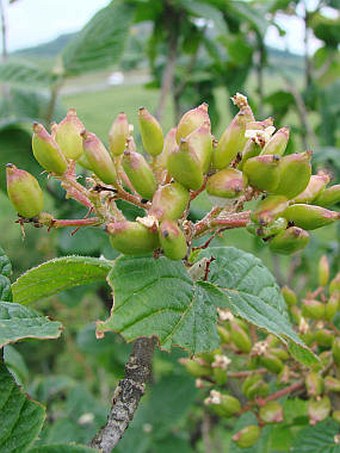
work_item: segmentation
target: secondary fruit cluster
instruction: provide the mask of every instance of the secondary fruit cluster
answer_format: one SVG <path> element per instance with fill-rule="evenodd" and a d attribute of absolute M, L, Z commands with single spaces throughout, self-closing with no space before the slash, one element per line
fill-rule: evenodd
<path fill-rule="evenodd" d="M 257 424 L 248 425 L 232 437 L 239 447 L 249 447 L 255 444 L 261 435 L 261 429 L 268 424 L 288 423 L 284 402 L 287 397 L 292 397 L 301 404 L 299 415 L 312 425 L 331 417 L 340 424 L 340 413 L 338 403 L 340 391 L 340 332 L 337 328 L 340 305 L 340 272 L 331 280 L 328 260 L 324 255 L 319 262 L 319 286 L 300 300 L 290 288 L 283 286 L 282 291 L 293 326 L 305 342 L 320 357 L 320 363 L 310 369 L 293 360 L 281 342 L 275 337 L 257 330 L 245 322 L 236 318 L 228 310 L 219 310 L 219 324 L 218 329 L 221 342 L 221 347 L 213 352 L 201 354 L 190 359 L 179 359 L 190 374 L 196 378 L 196 386 L 202 390 L 205 404 L 212 413 L 222 418 L 237 416 L 250 411 L 256 416 Z"/>
<path fill-rule="evenodd" d="M 52 215 L 43 213 L 43 194 L 36 179 L 26 171 L 18 169 L 12 164 L 7 165 L 7 179 L 8 195 L 23 222 L 33 221 L 37 226 L 44 225 L 48 227 L 104 225 L 113 247 L 122 253 L 136 255 L 161 252 L 171 259 L 178 260 L 188 256 L 194 237 L 234 226 L 247 227 L 248 231 L 268 242 L 271 249 L 278 253 L 293 253 L 305 247 L 309 240 L 309 231 L 339 220 L 339 213 L 326 209 L 340 201 L 340 185 L 327 186 L 330 181 L 329 175 L 322 172 L 311 176 L 311 151 L 284 155 L 289 138 L 289 129 L 284 127 L 275 132 L 272 118 L 256 121 L 245 96 L 237 93 L 232 99 L 239 111 L 218 140 L 212 134 L 208 106 L 204 103 L 184 114 L 176 127 L 170 130 L 165 137 L 157 119 L 144 108 L 138 109 L 139 129 L 144 153 L 137 151 L 132 129 L 125 114 L 119 114 L 112 124 L 107 148 L 96 135 L 86 130 L 73 108 L 59 124 L 52 124 L 50 134 L 42 124 L 33 124 L 32 148 L 35 159 L 52 176 L 60 180 L 68 198 L 73 198 L 88 208 L 90 213 L 88 219 L 79 219 L 78 223 L 54 219 Z M 214 208 L 199 224 L 193 224 L 187 220 L 191 201 L 206 189 Z M 133 221 L 128 221 L 115 202 L 120 199 L 136 205 L 144 212 Z M 75 170 L 81 166 L 92 174 L 84 183 L 80 183 Z M 249 210 L 244 210 L 244 204 L 258 198 L 258 203 Z"/>

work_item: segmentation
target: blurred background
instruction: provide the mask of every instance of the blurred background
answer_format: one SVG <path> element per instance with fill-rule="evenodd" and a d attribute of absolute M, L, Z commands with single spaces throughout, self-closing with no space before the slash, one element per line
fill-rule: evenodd
<path fill-rule="evenodd" d="M 340 181 L 340 0 L 276 0 L 260 1 L 206 0 L 50 0 L 0 0 L 1 18 L 0 115 L 0 243 L 12 261 L 15 277 L 30 267 L 52 257 L 73 254 L 115 257 L 102 230 L 86 228 L 71 236 L 72 230 L 46 232 L 27 226 L 24 241 L 13 209 L 6 197 L 4 167 L 8 161 L 33 173 L 46 190 L 46 210 L 61 218 L 81 217 L 85 213 L 74 203 L 64 200 L 62 189 L 51 180 L 47 181 L 31 154 L 31 127 L 33 120 L 48 124 L 62 119 L 68 108 L 74 107 L 87 128 L 95 133 L 107 144 L 110 125 L 119 112 L 125 111 L 134 127 L 138 144 L 137 109 L 143 105 L 158 117 L 166 133 L 185 111 L 204 101 L 209 103 L 214 135 L 218 138 L 235 112 L 229 98 L 237 91 L 246 94 L 257 118 L 275 117 L 275 127 L 290 126 L 291 134 L 288 153 L 312 149 L 314 170 L 326 169 L 333 175 L 333 183 Z M 62 340 L 43 344 L 32 341 L 8 350 L 7 354 L 23 384 L 51 409 L 51 415 L 42 438 L 51 442 L 59 438 L 86 442 L 105 418 L 105 409 L 113 383 L 121 374 L 129 349 L 118 337 L 109 335 L 98 344 L 95 338 L 93 321 L 106 316 L 111 304 L 107 287 L 92 286 L 72 290 L 41 303 L 37 308 L 64 322 L 65 330 Z M 192 443 L 200 451 L 206 451 L 201 437 L 195 443 L 188 434 L 200 416 L 199 407 L 192 411 L 196 393 L 191 381 L 177 363 L 180 351 L 169 355 L 159 354 L 156 363 L 157 383 L 149 400 L 143 407 L 130 435 L 121 444 L 122 451 L 157 451 L 157 442 L 162 441 L 162 451 L 190 451 Z M 321 255 L 327 254 L 334 272 L 340 261 L 340 228 L 332 225 L 312 235 L 312 241 L 302 255 L 286 258 L 272 256 L 261 242 L 242 231 L 227 232 L 217 242 L 242 248 L 261 257 L 282 284 L 288 284 L 301 292 L 315 279 L 316 265 Z M 200 218 L 210 206 L 208 200 L 201 196 L 192 208 L 192 218 Z M 164 395 L 164 388 L 168 393 L 168 415 L 162 413 L 157 392 Z M 136 447 L 133 432 L 138 436 L 142 431 L 144 442 Z M 168 435 L 175 432 L 176 436 L 167 450 Z M 112 351 L 112 342 L 118 346 Z"/>

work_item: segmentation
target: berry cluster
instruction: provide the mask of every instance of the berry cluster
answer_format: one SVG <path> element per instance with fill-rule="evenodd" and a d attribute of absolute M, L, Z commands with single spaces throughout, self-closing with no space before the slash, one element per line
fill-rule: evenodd
<path fill-rule="evenodd" d="M 326 187 L 330 180 L 329 174 L 321 173 L 311 176 L 311 151 L 284 156 L 289 136 L 289 129 L 282 128 L 275 132 L 272 118 L 257 122 L 245 96 L 237 94 L 231 99 L 240 110 L 217 141 L 212 134 L 208 107 L 205 103 L 185 113 L 175 128 L 171 129 L 164 138 L 160 123 L 144 108 L 139 109 L 139 129 L 145 154 L 138 152 L 127 117 L 123 112 L 114 121 L 109 134 L 109 150 L 96 135 L 87 131 L 74 110 L 69 110 L 65 118 L 58 124 L 52 124 L 50 133 L 40 124 L 33 124 L 32 148 L 35 159 L 52 176 L 60 180 L 68 198 L 73 198 L 90 210 L 85 219 L 60 220 L 43 211 L 43 195 L 36 178 L 8 163 L 7 170 L 8 195 L 19 215 L 19 223 L 31 222 L 38 226 L 53 227 L 103 225 L 110 238 L 112 246 L 121 253 L 135 255 L 164 253 L 170 259 L 179 260 L 189 256 L 193 239 L 204 234 L 214 234 L 229 228 L 244 227 L 270 244 L 270 248 L 277 253 L 293 253 L 305 247 L 309 240 L 309 231 L 339 220 L 339 213 L 326 209 L 340 201 L 340 185 Z M 191 201 L 206 189 L 214 207 L 206 216 L 195 224 L 187 219 Z M 143 214 L 129 222 L 116 203 L 120 199 L 138 206 Z M 82 185 L 76 173 L 77 165 L 91 171 L 91 176 Z M 260 199 L 254 208 L 245 210 L 244 204 L 254 199 Z"/>
<path fill-rule="evenodd" d="M 218 328 L 221 344 L 219 349 L 209 353 L 204 353 L 190 359 L 179 359 L 190 374 L 196 377 L 196 386 L 201 389 L 205 396 L 204 402 L 211 412 L 222 418 L 237 416 L 249 411 L 254 413 L 258 423 L 247 426 L 233 436 L 233 441 L 241 447 L 249 447 L 255 444 L 260 436 L 262 428 L 268 424 L 284 423 L 286 417 L 284 403 L 285 398 L 290 397 L 299 398 L 305 411 L 304 417 L 309 420 L 309 424 L 314 425 L 330 416 L 340 424 L 340 413 L 336 397 L 340 392 L 340 332 L 337 328 L 335 320 L 340 308 L 340 272 L 330 282 L 329 273 L 329 264 L 325 256 L 319 261 L 319 287 L 308 293 L 301 301 L 289 287 L 283 287 L 282 291 L 290 316 L 295 328 L 309 347 L 320 357 L 320 363 L 310 369 L 293 360 L 283 345 L 277 338 L 257 330 L 242 320 L 235 318 L 228 310 L 219 310 L 219 324 Z M 340 444 L 340 435 L 334 442 Z"/>

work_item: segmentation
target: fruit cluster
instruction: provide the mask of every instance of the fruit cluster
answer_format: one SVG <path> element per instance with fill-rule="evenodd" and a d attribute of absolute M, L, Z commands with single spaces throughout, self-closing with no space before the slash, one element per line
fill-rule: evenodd
<path fill-rule="evenodd" d="M 293 253 L 305 247 L 309 240 L 309 231 L 339 220 L 339 213 L 326 209 L 340 201 L 340 185 L 327 186 L 331 178 L 325 173 L 311 174 L 311 151 L 283 156 L 289 139 L 289 129 L 282 128 L 275 132 L 272 118 L 257 122 L 245 96 L 237 93 L 232 99 L 239 111 L 218 140 L 212 135 L 208 107 L 205 103 L 185 113 L 175 128 L 171 129 L 164 138 L 160 123 L 144 108 L 139 109 L 139 129 L 145 154 L 138 152 L 127 117 L 123 112 L 113 122 L 109 135 L 108 150 L 96 135 L 87 131 L 74 110 L 70 109 L 60 124 L 52 124 L 50 133 L 40 124 L 33 124 L 32 148 L 35 159 L 52 176 L 60 180 L 68 198 L 73 198 L 90 210 L 87 218 L 75 220 L 58 220 L 43 211 L 43 194 L 36 179 L 26 171 L 18 169 L 12 164 L 7 165 L 7 179 L 8 195 L 19 215 L 21 223 L 32 222 L 37 226 L 45 225 L 49 227 L 104 225 L 113 247 L 122 253 L 136 255 L 162 252 L 171 259 L 178 260 L 187 257 L 195 237 L 234 227 L 247 227 L 248 231 L 269 242 L 271 249 L 278 253 Z M 195 224 L 187 220 L 191 201 L 205 189 L 213 204 L 211 212 Z M 115 202 L 121 199 L 140 207 L 144 214 L 129 222 Z M 76 173 L 76 164 L 90 171 L 92 176 L 82 185 Z M 244 210 L 244 204 L 258 198 L 257 204 L 250 210 Z"/>
<path fill-rule="evenodd" d="M 319 287 L 305 296 L 301 301 L 289 287 L 283 287 L 282 291 L 290 316 L 295 328 L 309 347 L 320 357 L 320 363 L 309 369 L 291 359 L 289 354 L 277 338 L 257 330 L 241 320 L 236 318 L 227 310 L 219 310 L 219 324 L 218 329 L 221 342 L 220 348 L 210 353 L 204 353 L 190 359 L 179 359 L 190 374 L 196 377 L 196 386 L 201 389 L 206 397 L 204 403 L 217 417 L 228 418 L 240 415 L 249 411 L 254 413 L 258 423 L 247 426 L 233 436 L 233 441 L 241 447 L 249 447 L 255 444 L 261 435 L 261 429 L 268 424 L 284 423 L 286 417 L 284 403 L 286 397 L 299 398 L 303 409 L 300 414 L 308 420 L 310 425 L 314 425 L 330 416 L 340 424 L 340 412 L 337 399 L 340 393 L 340 332 L 337 328 L 335 320 L 340 308 L 340 272 L 330 282 L 328 261 L 324 255 L 319 262 Z"/>

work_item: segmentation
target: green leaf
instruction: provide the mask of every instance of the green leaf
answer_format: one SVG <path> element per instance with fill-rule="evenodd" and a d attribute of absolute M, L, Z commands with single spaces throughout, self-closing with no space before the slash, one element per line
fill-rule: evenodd
<path fill-rule="evenodd" d="M 4 302 L 0 301 L 0 348 L 8 344 L 13 343 L 26 338 L 49 339 L 59 338 L 62 326 L 61 323 L 55 321 L 51 321 L 47 318 L 40 315 L 38 313 L 19 304 L 10 302 Z"/>
<path fill-rule="evenodd" d="M 11 283 L 8 277 L 11 274 L 12 270 L 11 264 L 8 258 L 5 254 L 4 250 L 0 247 L 0 300 L 7 301 L 12 301 Z"/>
<path fill-rule="evenodd" d="M 0 395 L 0 451 L 3 453 L 22 453 L 29 447 L 38 435 L 41 429 L 45 416 L 45 410 L 40 404 L 30 399 L 15 382 L 13 377 L 9 372 L 3 363 L 0 363 L 0 386 L 1 390 Z"/>
<path fill-rule="evenodd" d="M 201 253 L 200 258 L 204 257 L 209 258 L 214 257 L 215 261 L 211 263 L 209 270 L 209 282 L 199 282 L 211 295 L 216 304 L 222 306 L 223 301 L 225 307 L 230 309 L 234 315 L 242 318 L 260 328 L 275 335 L 285 343 L 289 345 L 289 349 L 296 359 L 308 365 L 314 364 L 318 360 L 293 330 L 289 322 L 284 301 L 279 288 L 273 276 L 258 258 L 253 255 L 231 247 L 212 247 Z"/>
<path fill-rule="evenodd" d="M 106 277 L 112 266 L 110 262 L 102 259 L 78 256 L 69 256 L 51 260 L 29 270 L 17 279 L 12 285 L 13 301 L 22 304 L 27 304 L 40 299 L 57 293 L 66 289 L 96 281 L 105 280 Z"/>
<path fill-rule="evenodd" d="M 227 34 L 228 30 L 226 22 L 221 11 L 217 8 L 207 2 L 205 3 L 201 1 L 184 0 L 180 0 L 180 4 L 190 13 L 197 17 L 203 18 L 209 20 L 213 22 L 216 29 L 217 33 L 222 35 Z"/>
<path fill-rule="evenodd" d="M 81 73 L 106 67 L 117 63 L 124 49 L 124 45 L 127 40 L 130 26 L 133 16 L 134 10 L 131 5 L 121 0 L 114 0 L 106 7 L 100 10 L 65 49 L 62 56 L 66 75 L 72 75 Z"/>
<path fill-rule="evenodd" d="M 26 88 L 29 85 L 30 89 L 35 88 L 48 87 L 54 83 L 57 79 L 56 75 L 48 71 L 46 71 L 35 65 L 29 62 L 19 61 L 8 61 L 0 65 L 0 81 L 8 84 Z"/>
<path fill-rule="evenodd" d="M 218 336 L 215 328 L 216 318 L 216 309 L 212 303 L 206 303 L 205 292 L 199 286 L 195 287 L 194 283 L 181 262 L 176 262 L 163 257 L 156 260 L 150 257 L 127 257 L 123 256 L 116 260 L 107 280 L 114 290 L 115 302 L 110 318 L 106 321 L 97 323 L 97 332 L 101 333 L 111 330 L 121 333 L 127 341 L 131 341 L 141 336 L 148 336 L 157 335 L 161 346 L 165 349 L 169 349 L 175 344 L 195 352 L 213 349 L 218 346 Z"/>
<path fill-rule="evenodd" d="M 159 259 L 144 257 L 121 257 L 116 260 L 107 280 L 114 290 L 115 302 L 110 318 L 106 321 L 97 323 L 98 334 L 111 330 L 121 333 L 128 342 L 138 337 L 156 335 L 164 349 L 169 349 L 175 344 L 195 353 L 214 349 L 218 344 L 218 336 L 216 330 L 216 307 L 228 308 L 236 315 L 275 335 L 284 342 L 290 344 L 291 350 L 298 359 L 306 364 L 315 363 L 316 359 L 293 330 L 289 322 L 285 304 L 274 278 L 260 260 L 252 255 L 231 247 L 216 247 L 204 251 L 199 257 L 207 259 L 213 256 L 215 260 L 210 264 L 209 282 L 201 281 L 205 272 L 197 271 L 194 282 L 182 263 L 169 260 L 163 257 Z"/>
<path fill-rule="evenodd" d="M 98 452 L 98 450 L 82 445 L 78 445 L 71 443 L 73 444 L 63 444 L 45 445 L 37 447 L 30 449 L 28 453 L 91 453 Z"/>
<path fill-rule="evenodd" d="M 335 443 L 335 436 L 339 434 L 339 427 L 338 423 L 330 419 L 324 421 L 319 423 L 315 426 L 309 426 L 300 431 L 290 451 L 297 453 L 340 453 L 340 445 Z"/>
<path fill-rule="evenodd" d="M 10 260 L 9 260 L 4 251 L 0 245 L 0 274 L 6 277 L 8 277 L 10 276 L 12 272 L 12 268 Z"/>

